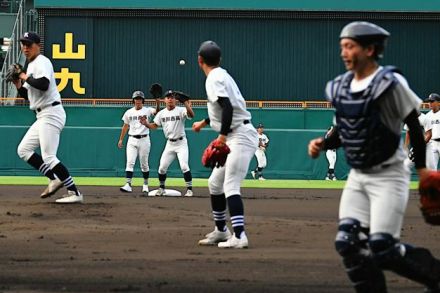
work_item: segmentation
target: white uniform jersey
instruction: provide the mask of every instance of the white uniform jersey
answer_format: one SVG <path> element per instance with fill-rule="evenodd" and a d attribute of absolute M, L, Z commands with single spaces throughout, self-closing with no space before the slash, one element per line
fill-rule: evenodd
<path fill-rule="evenodd" d="M 260 147 L 261 147 L 265 148 L 266 146 L 269 142 L 269 138 L 263 133 L 262 134 L 258 134 L 259 146 Z"/>
<path fill-rule="evenodd" d="M 419 122 L 419 123 L 422 127 L 424 131 L 425 132 L 431 129 L 433 129 L 432 128 L 431 124 L 429 120 L 428 114 L 425 114 L 421 113 L 418 118 Z M 409 130 L 407 125 L 405 123 L 404 128 L 405 131 Z"/>
<path fill-rule="evenodd" d="M 218 102 L 218 97 L 222 97 L 229 98 L 233 108 L 233 114 L 231 126 L 232 130 L 243 124 L 244 120 L 251 120 L 251 114 L 246 109 L 246 103 L 237 85 L 233 79 L 228 73 L 227 71 L 220 67 L 217 67 L 208 74 L 205 85 L 208 101 L 207 105 L 211 128 L 218 132 L 221 130 L 221 123 L 222 109 Z"/>
<path fill-rule="evenodd" d="M 440 111 L 438 111 L 435 113 L 431 111 L 426 115 L 428 116 L 428 120 L 432 128 L 432 140 L 440 139 Z"/>
<path fill-rule="evenodd" d="M 49 80 L 49 87 L 47 91 L 42 91 L 37 89 L 26 83 L 23 84 L 23 87 L 27 89 L 28 97 L 30 105 L 30 109 L 34 110 L 38 108 L 43 108 L 57 101 L 60 102 L 61 98 L 59 93 L 57 89 L 56 81 L 55 80 L 53 67 L 49 59 L 43 55 L 40 54 L 32 61 L 28 64 L 27 75 L 37 79 L 44 77 Z"/>
<path fill-rule="evenodd" d="M 162 127 L 166 139 L 170 139 L 175 140 L 185 136 L 185 119 L 192 120 L 188 117 L 186 108 L 182 107 L 176 107 L 172 110 L 169 110 L 166 108 L 158 112 L 154 119 L 155 124 Z"/>
<path fill-rule="evenodd" d="M 155 109 L 150 107 L 151 108 L 142 107 L 139 111 L 138 109 L 137 111 L 135 107 L 132 107 L 125 112 L 122 118 L 122 120 L 125 124 L 129 125 L 129 135 L 145 135 L 149 134 L 149 130 L 147 127 L 140 123 L 140 118 L 142 117 L 146 117 L 147 119 L 155 114 Z"/>

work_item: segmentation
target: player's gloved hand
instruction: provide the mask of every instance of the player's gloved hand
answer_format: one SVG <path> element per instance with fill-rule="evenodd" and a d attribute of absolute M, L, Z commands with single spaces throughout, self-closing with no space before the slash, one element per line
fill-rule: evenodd
<path fill-rule="evenodd" d="M 185 93 L 178 91 L 173 91 L 173 93 L 176 99 L 183 104 L 184 103 L 190 99 L 189 95 L 185 94 Z"/>
<path fill-rule="evenodd" d="M 21 73 L 25 73 L 24 69 L 23 68 L 20 64 L 16 63 L 14 63 L 9 66 L 5 76 L 6 81 L 9 82 L 15 82 L 19 80 L 20 79 L 19 77 Z"/>
<path fill-rule="evenodd" d="M 149 91 L 152 96 L 154 99 L 158 99 L 162 97 L 163 91 L 162 87 L 159 83 L 155 83 L 150 86 L 150 90 Z"/>
<path fill-rule="evenodd" d="M 420 180 L 419 184 L 420 202 L 420 208 L 423 216 L 426 222 L 433 225 L 440 225 L 440 172 L 436 171 L 428 170 L 424 169 L 423 175 L 420 171 L 419 173 Z"/>
<path fill-rule="evenodd" d="M 229 147 L 218 139 L 215 139 L 215 140 L 211 142 L 205 150 L 202 156 L 202 163 L 204 166 L 212 169 L 216 167 L 218 168 L 223 166 L 226 162 L 227 157 L 230 152 L 230 151 Z"/>

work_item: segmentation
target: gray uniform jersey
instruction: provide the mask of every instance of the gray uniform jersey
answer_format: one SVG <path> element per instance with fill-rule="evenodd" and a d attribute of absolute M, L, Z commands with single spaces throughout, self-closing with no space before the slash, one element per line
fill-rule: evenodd
<path fill-rule="evenodd" d="M 397 73 L 393 73 L 399 82 L 392 91 L 389 91 L 383 96 L 379 98 L 378 103 L 381 110 L 381 120 L 388 129 L 397 134 L 400 135 L 403 125 L 403 120 L 414 110 L 418 110 L 422 102 L 420 98 L 410 89 L 406 80 L 403 76 Z M 352 92 L 357 92 L 365 90 L 378 72 L 384 68 L 380 66 L 373 74 L 360 81 L 353 80 L 350 87 Z M 405 160 L 406 156 L 402 143 L 401 143 L 393 156 L 378 165 L 388 165 L 396 162 Z M 381 166 L 375 166 L 371 169 L 375 169 Z"/>
<path fill-rule="evenodd" d="M 402 163 L 406 157 L 401 143 L 392 157 L 385 162 L 366 170 L 351 169 L 341 199 L 339 210 L 339 219 L 350 218 L 360 220 L 362 227 L 370 227 L 370 233 L 388 233 L 399 239 L 404 215 L 409 195 L 410 169 Z M 409 87 L 405 79 L 400 74 L 394 74 L 399 82 L 395 87 L 385 93 L 378 101 L 381 113 L 382 122 L 392 131 L 400 135 L 404 120 L 411 111 L 419 109 L 421 101 Z M 352 91 L 364 90 L 369 83 L 364 80 L 359 82 L 354 81 L 351 86 Z M 369 81 L 375 76 L 369 76 Z"/>

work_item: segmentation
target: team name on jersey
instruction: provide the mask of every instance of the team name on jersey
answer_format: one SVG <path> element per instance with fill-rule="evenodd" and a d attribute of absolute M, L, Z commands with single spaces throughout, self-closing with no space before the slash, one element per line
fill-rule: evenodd
<path fill-rule="evenodd" d="M 438 119 L 434 119 L 436 120 L 431 120 L 431 125 L 436 124 L 440 124 L 440 120 Z"/>
<path fill-rule="evenodd" d="M 129 116 L 128 119 L 130 122 L 135 121 L 137 121 L 141 119 L 142 117 L 147 118 L 147 116 L 145 115 L 140 115 L 138 116 Z"/>
<path fill-rule="evenodd" d="M 266 143 L 266 138 L 259 138 L 259 142 L 262 143 Z"/>
<path fill-rule="evenodd" d="M 161 118 L 161 122 L 164 123 L 172 121 L 180 121 L 181 119 L 181 117 L 179 116 L 171 116 L 167 117 L 163 117 Z"/>

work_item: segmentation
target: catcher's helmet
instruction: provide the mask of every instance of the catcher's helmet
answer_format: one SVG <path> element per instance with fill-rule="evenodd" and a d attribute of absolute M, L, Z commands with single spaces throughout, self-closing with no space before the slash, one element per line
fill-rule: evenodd
<path fill-rule="evenodd" d="M 376 49 L 376 58 L 382 58 L 382 54 L 385 47 L 386 40 L 390 35 L 390 33 L 381 27 L 373 23 L 360 21 L 356 21 L 348 24 L 343 28 L 340 34 L 340 39 L 349 38 L 354 40 L 364 47 L 370 45 L 375 45 Z"/>
<path fill-rule="evenodd" d="M 208 41 L 203 42 L 200 46 L 198 53 L 208 65 L 216 65 L 220 62 L 221 54 L 221 50 L 219 46 L 213 41 L 208 40 Z"/>
<path fill-rule="evenodd" d="M 440 101 L 440 95 L 436 93 L 431 93 L 428 98 L 427 100 L 430 102 Z"/>
<path fill-rule="evenodd" d="M 145 100 L 145 96 L 143 92 L 141 91 L 135 91 L 132 95 L 132 100 L 134 100 L 138 98 L 140 98 L 144 101 Z"/>

